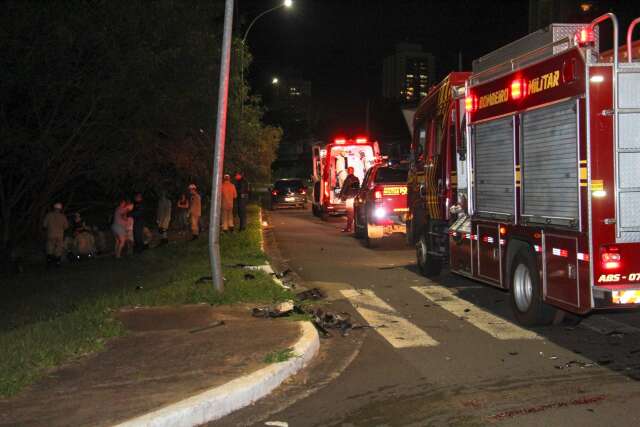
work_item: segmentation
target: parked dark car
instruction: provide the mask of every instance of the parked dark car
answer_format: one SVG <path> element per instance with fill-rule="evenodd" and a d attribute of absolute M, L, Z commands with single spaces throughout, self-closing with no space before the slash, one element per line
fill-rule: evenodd
<path fill-rule="evenodd" d="M 307 200 L 307 188 L 301 179 L 293 178 L 277 180 L 269 190 L 271 194 L 271 208 L 274 209 L 281 207 L 297 207 L 306 208 Z"/>

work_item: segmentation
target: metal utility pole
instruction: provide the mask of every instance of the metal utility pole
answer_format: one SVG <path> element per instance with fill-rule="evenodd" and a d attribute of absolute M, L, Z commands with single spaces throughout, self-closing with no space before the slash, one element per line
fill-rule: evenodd
<path fill-rule="evenodd" d="M 229 77 L 230 58 L 233 10 L 234 0 L 225 0 L 224 27 L 221 54 L 218 99 L 214 154 L 214 160 L 212 180 L 209 234 L 209 252 L 213 284 L 216 290 L 222 292 L 224 289 L 224 285 L 220 255 L 220 246 L 219 242 L 220 224 L 221 193 L 222 175 L 224 164 L 224 152 L 226 132 Z"/>

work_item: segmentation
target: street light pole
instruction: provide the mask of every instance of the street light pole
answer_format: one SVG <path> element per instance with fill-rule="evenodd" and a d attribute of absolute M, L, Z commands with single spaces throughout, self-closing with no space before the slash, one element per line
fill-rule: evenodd
<path fill-rule="evenodd" d="M 234 0 L 225 0 L 224 30 L 222 42 L 218 98 L 213 171 L 212 180 L 209 233 L 209 254 L 214 288 L 221 293 L 225 289 L 220 256 L 220 246 L 219 241 L 222 174 L 224 165 L 224 152 L 226 132 L 228 96 L 230 58 L 232 28 L 233 6 Z"/>

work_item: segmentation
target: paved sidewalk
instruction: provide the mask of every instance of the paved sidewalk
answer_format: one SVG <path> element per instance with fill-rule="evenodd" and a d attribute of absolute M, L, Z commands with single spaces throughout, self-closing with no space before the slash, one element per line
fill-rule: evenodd
<path fill-rule="evenodd" d="M 48 376 L 12 399 L 0 400 L 0 426 L 107 426 L 121 423 L 179 402 L 242 377 L 256 379 L 256 371 L 265 372 L 265 357 L 268 353 L 294 347 L 301 338 L 306 325 L 285 319 L 263 319 L 250 317 L 251 306 L 213 307 L 206 305 L 191 306 L 131 309 L 120 312 L 117 316 L 131 332 L 127 335 L 109 342 L 104 351 L 78 360 L 51 372 Z"/>

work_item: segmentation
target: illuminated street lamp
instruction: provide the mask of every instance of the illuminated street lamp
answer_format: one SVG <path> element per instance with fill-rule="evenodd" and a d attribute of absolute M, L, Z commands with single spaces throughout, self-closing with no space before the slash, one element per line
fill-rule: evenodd
<path fill-rule="evenodd" d="M 244 44 L 248 36 L 250 30 L 257 20 L 263 16 L 269 13 L 282 8 L 290 8 L 294 5 L 292 0 L 284 0 L 282 3 L 272 8 L 266 10 L 261 13 L 254 18 L 249 25 L 246 30 L 242 39 L 242 43 Z"/>
<path fill-rule="evenodd" d="M 290 8 L 294 5 L 292 0 L 284 0 L 282 3 L 272 8 L 266 10 L 256 16 L 251 22 L 247 28 L 245 32 L 241 41 L 243 46 L 241 52 L 240 64 L 241 82 L 243 81 L 244 61 L 244 49 L 247 37 L 251 29 L 257 20 L 269 13 L 282 8 Z M 244 102 L 241 105 L 241 115 L 243 111 Z"/>
<path fill-rule="evenodd" d="M 279 82 L 279 81 L 278 77 L 273 77 L 272 82 L 273 85 L 277 85 Z"/>

